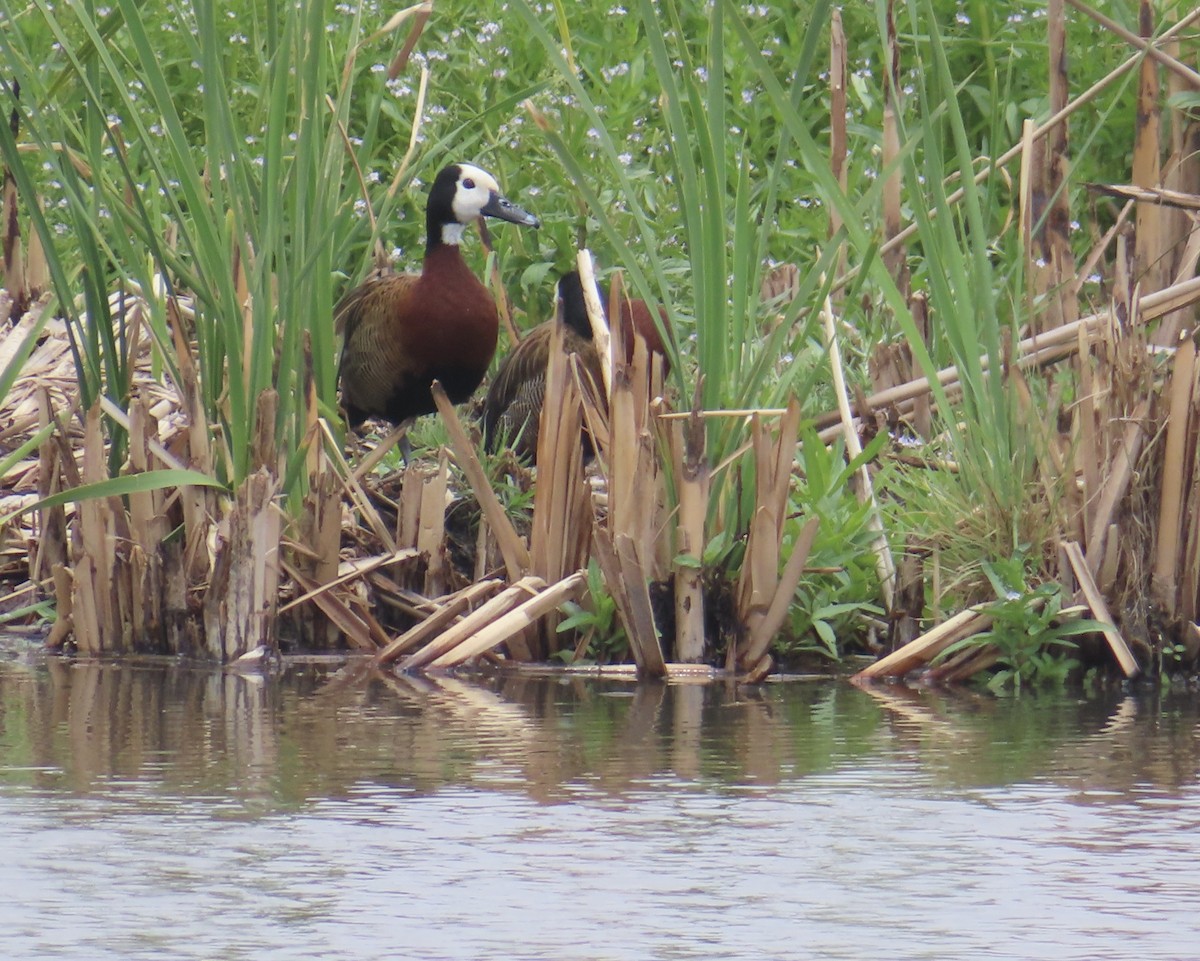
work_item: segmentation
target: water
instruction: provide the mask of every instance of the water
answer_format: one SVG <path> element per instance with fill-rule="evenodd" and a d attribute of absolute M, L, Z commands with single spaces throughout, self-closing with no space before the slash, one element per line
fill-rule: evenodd
<path fill-rule="evenodd" d="M 887 688 L 867 693 L 839 680 L 799 680 L 746 691 L 723 685 L 651 687 L 584 679 L 373 680 L 329 692 L 323 667 L 296 665 L 271 680 L 159 663 L 100 665 L 11 654 L 0 662 L 0 959 L 682 959 L 929 958 L 1180 959 L 1200 957 L 1200 791 L 1197 787 L 1200 703 L 1193 695 L 1157 692 L 1008 699 Z"/>

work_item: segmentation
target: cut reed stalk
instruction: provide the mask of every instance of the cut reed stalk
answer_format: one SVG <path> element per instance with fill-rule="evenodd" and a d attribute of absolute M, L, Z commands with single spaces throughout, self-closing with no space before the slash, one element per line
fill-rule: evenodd
<path fill-rule="evenodd" d="M 627 548 L 623 555 L 619 555 L 612 537 L 603 525 L 597 525 L 593 534 L 594 556 L 604 577 L 606 586 L 612 595 L 619 619 L 627 635 L 639 675 L 643 677 L 662 677 L 665 671 L 665 663 L 654 625 L 649 597 L 643 572 L 634 552 Z"/>
<path fill-rule="evenodd" d="M 1127 678 L 1134 678 L 1140 671 L 1139 665 L 1119 631 L 1109 610 L 1103 594 L 1093 578 L 1090 566 L 1084 557 L 1079 544 L 1073 541 L 1069 541 L 1062 544 L 1094 619 L 1109 626 L 1104 635 L 1115 658 Z"/>
<path fill-rule="evenodd" d="M 429 663 L 431 669 L 442 669 L 459 665 L 503 644 L 517 642 L 536 625 L 566 602 L 575 598 L 586 588 L 586 572 L 579 571 L 544 589 L 463 640 L 455 646 L 445 650 Z M 527 656 L 515 658 L 521 662 L 532 659 Z"/>
<path fill-rule="evenodd" d="M 882 677 L 902 677 L 918 667 L 931 661 L 946 648 L 957 641 L 988 629 L 993 621 L 992 616 L 977 608 L 968 608 L 946 620 L 891 654 L 884 657 L 855 674 L 851 679 L 855 681 L 869 680 Z"/>
<path fill-rule="evenodd" d="M 1173 618 L 1179 605 L 1179 585 L 1180 545 L 1186 519 L 1183 491 L 1190 488 L 1195 479 L 1185 458 L 1190 436 L 1194 436 L 1197 414 L 1195 395 L 1196 377 L 1196 345 L 1190 335 L 1183 338 L 1173 360 L 1166 415 L 1166 432 L 1156 537 L 1156 555 L 1151 581 L 1151 596 L 1169 618 Z"/>
<path fill-rule="evenodd" d="M 233 502 L 217 527 L 216 559 L 204 601 L 205 647 L 209 656 L 221 661 L 228 661 L 263 645 L 274 648 L 277 642 L 275 624 L 279 590 L 280 561 L 278 554 L 282 531 L 282 516 L 274 502 L 278 489 L 276 477 L 265 466 L 249 475 L 235 491 Z"/>
<path fill-rule="evenodd" d="M 1128 491 L 1133 472 L 1146 432 L 1150 401 L 1142 400 L 1130 415 L 1118 448 L 1110 464 L 1110 471 L 1099 492 L 1093 524 L 1087 545 L 1086 554 L 1089 568 L 1094 576 L 1099 576 L 1103 566 L 1107 548 L 1106 544 L 1118 505 Z M 1101 583 L 1106 585 L 1110 583 L 1110 579 L 1102 578 Z M 1111 543 L 1115 547 L 1115 538 Z"/>
<path fill-rule="evenodd" d="M 577 356 L 565 354 L 563 325 L 555 323 L 551 338 L 540 417 L 537 451 L 538 474 L 530 536 L 531 571 L 550 583 L 559 583 L 573 572 L 586 567 L 592 522 L 589 506 L 589 491 L 583 468 L 583 395 L 597 386 L 583 383 L 587 377 Z M 521 637 L 519 655 L 510 642 L 510 653 L 519 660 L 541 660 L 558 649 L 559 643 L 555 618 L 549 618 L 538 631 Z"/>
<path fill-rule="evenodd" d="M 539 577 L 528 575 L 489 599 L 478 608 L 433 638 L 424 647 L 407 657 L 398 667 L 403 671 L 411 671 L 426 667 L 443 654 L 453 649 L 489 624 L 520 605 L 526 600 L 539 594 L 547 587 L 545 581 Z"/>
<path fill-rule="evenodd" d="M 490 597 L 503 588 L 503 583 L 497 579 L 488 579 L 475 582 L 436 605 L 436 610 L 420 622 L 384 646 L 372 659 L 372 666 L 381 667 L 391 663 L 410 650 L 419 646 L 451 624 L 473 605 Z"/>
<path fill-rule="evenodd" d="M 355 611 L 354 607 L 363 607 L 359 599 L 328 584 L 320 584 L 296 567 L 284 561 L 281 566 L 283 570 L 304 593 L 303 597 L 317 606 L 333 626 L 344 635 L 350 647 L 365 653 L 375 653 L 387 640 L 387 636 L 378 622 L 367 610 Z"/>
<path fill-rule="evenodd" d="M 885 62 L 882 74 L 883 90 L 882 143 L 882 168 L 886 172 L 882 190 L 882 211 L 885 242 L 894 240 L 901 233 L 903 220 L 902 207 L 903 170 L 901 166 L 901 137 L 899 124 L 901 56 L 896 32 L 894 0 L 888 0 L 885 7 Z M 908 300 L 909 284 L 907 264 L 907 251 L 902 241 L 885 245 L 881 253 L 886 269 L 893 279 L 902 298 Z"/>
<path fill-rule="evenodd" d="M 676 563 L 675 580 L 676 659 L 687 664 L 703 660 L 705 636 L 705 618 L 702 561 L 705 544 L 705 523 L 709 498 L 710 475 L 705 450 L 705 432 L 703 422 L 696 414 L 702 398 L 699 384 L 693 399 L 693 415 L 687 422 L 671 424 L 670 444 L 675 463 L 675 472 L 678 490 L 678 510 L 676 527 L 677 555 L 687 561 Z"/>
<path fill-rule="evenodd" d="M 858 472 L 858 496 L 861 502 L 870 505 L 871 511 L 868 528 L 874 535 L 872 543 L 885 608 L 890 611 L 894 600 L 896 572 L 893 558 L 887 541 L 880 510 L 874 494 L 868 467 L 864 464 Z M 862 449 L 857 430 L 854 425 L 842 367 L 841 354 L 837 336 L 837 324 L 831 299 L 827 296 L 822 313 L 834 390 L 837 399 L 848 456 L 852 461 L 861 457 Z"/>
<path fill-rule="evenodd" d="M 458 418 L 441 385 L 435 382 L 432 387 L 433 398 L 445 425 L 458 462 L 474 492 L 490 528 L 497 539 L 510 579 L 516 581 L 528 571 L 531 563 L 528 549 L 506 515 Z"/>
<path fill-rule="evenodd" d="M 819 529 L 819 518 L 813 517 L 804 525 L 796 539 L 789 557 L 779 578 L 774 595 L 765 613 L 757 623 L 750 626 L 748 641 L 744 652 L 739 658 L 742 665 L 752 671 L 761 664 L 777 634 L 783 627 L 802 577 L 805 572 L 805 565 Z"/>
<path fill-rule="evenodd" d="M 416 542 L 417 552 L 427 558 L 427 562 L 423 593 L 427 596 L 438 596 L 446 591 L 448 572 L 445 520 L 446 510 L 449 499 L 450 470 L 447 452 L 444 448 L 439 451 L 437 466 L 434 471 L 426 473 L 423 479 Z"/>
<path fill-rule="evenodd" d="M 765 651 L 761 646 L 762 636 L 773 637 L 776 628 L 771 628 L 772 611 L 781 590 L 780 559 L 792 472 L 799 436 L 800 410 L 798 402 L 794 397 L 778 426 L 776 438 L 773 443 L 760 418 L 751 418 L 751 450 L 753 455 L 755 484 L 755 507 L 751 516 L 737 594 L 737 613 L 743 636 L 741 642 L 730 647 L 729 667 L 745 671 L 758 670 Z M 806 548 L 795 573 L 798 579 L 807 555 Z"/>

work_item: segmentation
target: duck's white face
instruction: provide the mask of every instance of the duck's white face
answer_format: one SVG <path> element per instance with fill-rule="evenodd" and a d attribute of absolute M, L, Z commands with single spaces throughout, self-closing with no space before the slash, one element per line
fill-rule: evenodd
<path fill-rule="evenodd" d="M 470 224 L 477 219 L 495 196 L 499 196 L 499 186 L 495 178 L 487 172 L 473 165 L 464 163 L 459 165 L 461 171 L 457 183 L 452 205 L 454 215 L 459 224 Z"/>

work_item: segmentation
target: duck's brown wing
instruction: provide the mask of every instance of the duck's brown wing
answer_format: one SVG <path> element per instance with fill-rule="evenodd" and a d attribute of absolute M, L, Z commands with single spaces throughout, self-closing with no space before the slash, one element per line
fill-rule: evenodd
<path fill-rule="evenodd" d="M 484 402 L 483 429 L 485 449 L 491 452 L 502 435 L 512 441 L 520 432 L 521 440 L 519 452 L 526 456 L 529 450 L 536 450 L 537 422 L 544 398 L 545 377 L 554 322 L 548 322 L 536 327 L 525 336 L 513 351 L 505 357 L 490 385 Z"/>
<path fill-rule="evenodd" d="M 406 348 L 402 331 L 391 319 L 403 315 L 404 305 L 420 279 L 419 275 L 403 273 L 388 273 L 372 276 L 346 294 L 334 309 L 334 330 L 344 334 L 338 374 L 343 404 L 352 425 L 356 425 L 368 416 L 385 414 L 396 379 L 396 373 L 406 367 Z"/>
<path fill-rule="evenodd" d="M 483 426 L 485 449 L 493 451 L 500 438 L 506 438 L 518 455 L 531 462 L 536 460 L 540 419 L 545 399 L 546 373 L 555 322 L 551 321 L 536 328 L 527 335 L 513 352 L 506 357 L 490 387 L 485 401 Z M 585 389 L 595 389 L 602 399 L 601 363 L 593 342 L 583 338 L 567 327 L 563 332 L 563 353 L 579 355 L 584 374 Z"/>

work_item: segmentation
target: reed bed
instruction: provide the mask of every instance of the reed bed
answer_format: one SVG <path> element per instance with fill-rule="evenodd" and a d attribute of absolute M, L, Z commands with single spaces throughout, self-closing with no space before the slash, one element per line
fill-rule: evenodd
<path fill-rule="evenodd" d="M 754 681 L 795 656 L 879 653 L 860 680 L 929 668 L 937 679 L 1045 680 L 1070 668 L 1064 650 L 1127 675 L 1194 664 L 1200 652 L 1200 515 L 1195 511 L 1200 400 L 1195 359 L 1197 131 L 1186 105 L 1195 94 L 1194 13 L 1157 29 L 1145 3 L 1139 36 L 1075 0 L 1047 5 L 1044 110 L 1023 123 L 971 108 L 934 2 L 876 3 L 874 23 L 815 1 L 803 30 L 789 30 L 786 71 L 754 15 L 722 1 L 703 22 L 674 2 L 633 4 L 639 70 L 658 97 L 645 178 L 623 154 L 618 103 L 588 79 L 601 67 L 586 11 L 549 20 L 530 3 L 512 4 L 511 20 L 541 72 L 427 143 L 425 99 L 438 88 L 438 59 L 424 56 L 443 5 L 421 2 L 376 25 L 361 7 L 324 43 L 328 10 L 316 0 L 285 10 L 255 38 L 263 106 L 248 116 L 212 13 L 182 15 L 201 82 L 197 117 L 177 110 L 168 70 L 132 58 L 153 48 L 150 22 L 126 2 L 104 19 L 40 7 L 2 14 L 22 28 L 1 40 L 21 79 L 4 85 L 12 118 L 0 141 L 6 167 L 0 361 L 0 575 L 12 588 L 8 624 L 54 616 L 46 643 L 86 654 L 162 651 L 233 660 L 257 649 L 348 647 L 401 670 L 436 670 L 474 662 L 633 660 L 640 676 L 659 677 L 705 662 Z M 599 262 L 576 244 L 579 222 L 611 277 L 610 311 L 627 295 L 665 306 L 669 379 L 639 339 L 628 362 L 618 327 L 589 302 L 597 343 L 612 344 L 603 384 L 590 383 L 578 361 L 552 349 L 535 474 L 508 456 L 482 456 L 473 417 L 439 397 L 437 426 L 419 428 L 423 456 L 397 466 L 390 437 L 362 444 L 345 433 L 336 407 L 335 289 L 387 264 L 382 238 L 413 183 L 446 156 L 487 150 L 493 115 L 525 119 L 520 135 L 539 162 L 514 178 L 543 176 L 585 216 L 550 217 L 551 251 L 485 237 L 485 263 L 511 342 L 545 307 L 548 274 L 574 264 L 590 279 Z M 1119 102 L 1136 85 L 1131 169 L 1101 185 L 1077 179 L 1090 146 L 1111 133 L 1081 115 Z M 1067 46 L 1091 22 L 1130 56 L 1074 97 Z M 865 31 L 884 53 L 869 123 L 848 124 L 851 53 Z M 56 190 L 73 220 L 69 243 L 50 227 L 40 198 Z M 70 54 L 55 71 L 38 68 L 36 38 L 51 36 Z M 997 98 L 1017 82 L 993 63 L 984 77 Z M 397 146 L 403 159 L 375 188 L 371 174 Z M 71 106 L 54 121 L 29 107 L 59 100 Z M 814 215 L 795 210 L 799 190 L 820 200 Z M 406 116 L 388 94 L 407 83 Z M 784 258 L 780 235 L 806 239 Z"/>

